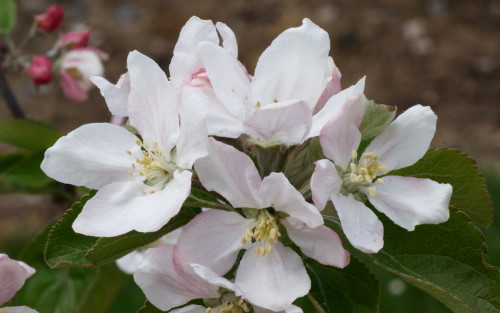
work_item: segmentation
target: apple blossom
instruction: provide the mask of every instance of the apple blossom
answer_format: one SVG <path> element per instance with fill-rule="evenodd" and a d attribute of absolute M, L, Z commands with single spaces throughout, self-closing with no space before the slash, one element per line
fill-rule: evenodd
<path fill-rule="evenodd" d="M 166 244 L 146 250 L 143 261 L 134 274 L 134 279 L 143 291 L 150 302 L 162 310 L 167 311 L 175 307 L 183 305 L 192 300 L 202 298 L 208 307 L 197 305 L 190 305 L 172 310 L 171 313 L 204 312 L 217 313 L 221 312 L 232 313 L 245 313 L 250 311 L 251 306 L 256 313 L 272 312 L 253 304 L 246 298 L 244 293 L 236 284 L 217 274 L 203 265 L 191 263 L 187 264 L 181 263 L 175 257 L 175 245 Z M 278 312 L 289 313 L 302 313 L 301 308 L 291 305 Z"/>
<path fill-rule="evenodd" d="M 36 55 L 32 60 L 27 74 L 31 77 L 33 82 L 37 85 L 46 84 L 52 81 L 53 77 L 53 72 L 52 74 L 53 67 L 53 63 L 46 57 L 42 55 Z"/>
<path fill-rule="evenodd" d="M 91 76 L 102 75 L 104 71 L 102 63 L 102 59 L 107 57 L 106 55 L 94 48 L 77 48 L 79 49 L 74 49 L 63 55 L 60 61 L 60 71 L 59 71 L 61 83 L 64 95 L 70 100 L 76 102 L 81 102 L 87 99 L 88 95 L 87 94 L 92 86 L 92 84 L 89 79 Z"/>
<path fill-rule="evenodd" d="M 362 137 L 358 129 L 363 115 L 365 99 L 362 95 L 351 96 L 342 108 L 341 113 L 321 130 L 320 141 L 324 153 L 330 160 L 321 160 L 316 162 L 316 167 L 311 179 L 311 188 L 314 202 L 321 211 L 329 200 L 333 202 L 346 236 L 353 246 L 367 253 L 375 253 L 383 247 L 383 226 L 375 214 L 363 203 L 366 198 L 378 210 L 386 215 L 396 224 L 410 231 L 420 224 L 435 224 L 445 222 L 449 216 L 448 207 L 452 191 L 451 185 L 438 183 L 428 179 L 387 175 L 391 171 L 412 165 L 425 154 L 435 133 L 437 117 L 430 108 L 416 105 L 404 112 L 370 143 L 358 159 L 357 150 Z"/>
<path fill-rule="evenodd" d="M 55 145 L 47 150 L 41 167 L 48 176 L 62 182 L 99 190 L 95 196 L 88 201 L 72 226 L 76 232 L 92 236 L 115 236 L 134 230 L 145 232 L 151 232 L 159 229 L 178 213 L 184 201 L 190 193 L 192 172 L 190 171 L 195 160 L 206 155 L 206 129 L 204 121 L 206 115 L 203 102 L 195 88 L 185 90 L 181 96 L 194 104 L 185 108 L 179 106 L 179 100 L 165 74 L 155 62 L 135 50 L 129 54 L 127 62 L 130 79 L 130 93 L 128 97 L 128 112 L 130 123 L 140 134 L 140 138 L 121 127 L 112 124 L 100 123 L 84 125 L 58 140 Z"/>
<path fill-rule="evenodd" d="M 291 249 L 283 245 L 279 240 L 285 228 L 289 236 L 301 249 L 303 253 L 324 264 L 343 267 L 349 263 L 349 253 L 343 249 L 339 238 L 335 232 L 323 225 L 323 219 L 318 210 L 311 204 L 307 203 L 300 193 L 291 185 L 282 173 L 273 173 L 261 180 L 254 164 L 248 156 L 232 147 L 209 138 L 209 154 L 195 163 L 195 169 L 200 181 L 207 190 L 219 192 L 234 208 L 243 208 L 248 217 L 232 212 L 217 210 L 204 211 L 184 226 L 177 243 L 175 253 L 180 263 L 194 263 L 204 265 L 220 275 L 225 274 L 235 263 L 238 252 L 242 249 L 247 249 L 238 267 L 235 282 L 249 301 L 264 308 L 276 311 L 286 309 L 296 298 L 306 295 L 310 288 L 310 281 L 300 257 Z"/>
<path fill-rule="evenodd" d="M 87 47 L 89 42 L 90 36 L 90 32 L 89 30 L 85 30 L 83 31 L 79 31 L 69 32 L 64 34 L 59 41 L 59 45 L 64 46 L 71 49 L 76 48 L 83 48 Z"/>
<path fill-rule="evenodd" d="M 26 279 L 30 277 L 35 273 L 35 269 L 34 269 L 23 262 L 10 259 L 6 254 L 0 254 L 0 306 L 2 305 L 12 298 L 16 293 L 24 284 Z M 4 307 L 0 308 L 0 312 L 5 313 L 38 313 L 34 310 L 25 306 L 17 306 L 15 307 Z"/>

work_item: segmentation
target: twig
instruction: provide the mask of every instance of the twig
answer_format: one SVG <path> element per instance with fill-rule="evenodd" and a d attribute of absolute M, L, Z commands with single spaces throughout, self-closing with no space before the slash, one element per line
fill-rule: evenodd
<path fill-rule="evenodd" d="M 14 95 L 11 90 L 5 77 L 2 69 L 0 67 L 0 91 L 10 111 L 15 118 L 25 118 L 25 114 L 19 105 Z"/>

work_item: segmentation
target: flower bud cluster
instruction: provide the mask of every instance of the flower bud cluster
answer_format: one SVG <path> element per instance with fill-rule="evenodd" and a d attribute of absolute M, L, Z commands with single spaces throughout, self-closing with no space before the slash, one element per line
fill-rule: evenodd
<path fill-rule="evenodd" d="M 260 57 L 252 76 L 239 61 L 235 35 L 227 25 L 192 17 L 182 29 L 167 75 L 153 60 L 136 51 L 129 53 L 126 72 L 115 85 L 100 76 L 91 79 L 100 90 L 112 114 L 129 118 L 129 127 L 99 123 L 84 125 L 58 140 L 46 153 L 41 167 L 49 176 L 62 182 L 99 190 L 87 203 L 73 225 L 75 231 L 89 236 L 112 237 L 132 231 L 156 232 L 182 210 L 189 210 L 185 203 L 188 198 L 198 200 L 201 211 L 168 241 L 161 241 L 120 261 L 155 306 L 166 311 L 182 306 L 194 299 L 204 299 L 205 306 L 192 304 L 169 312 L 303 312 L 292 303 L 307 294 L 311 287 L 311 282 L 302 259 L 307 256 L 326 266 L 344 267 L 349 264 L 350 254 L 343 246 L 339 235 L 324 223 L 325 216 L 339 222 L 347 239 L 356 248 L 367 253 L 377 253 L 383 246 L 383 226 L 375 213 L 366 205 L 367 201 L 401 227 L 411 230 L 417 225 L 447 221 L 451 186 L 424 179 L 391 175 L 391 171 L 411 165 L 425 154 L 435 131 L 436 117 L 430 108 L 417 105 L 403 113 L 380 133 L 363 144 L 360 129 L 367 103 L 364 93 L 364 77 L 356 85 L 343 89 L 340 85 L 340 73 L 329 54 L 330 43 L 328 34 L 307 18 L 300 27 L 288 29 L 278 36 Z M 324 157 L 315 163 L 307 162 L 310 147 L 319 141 Z M 197 195 L 202 193 L 208 198 L 200 200 Z"/>

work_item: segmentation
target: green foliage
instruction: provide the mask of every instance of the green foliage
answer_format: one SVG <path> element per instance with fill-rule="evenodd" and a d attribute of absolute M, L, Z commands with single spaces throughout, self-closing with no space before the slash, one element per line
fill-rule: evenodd
<path fill-rule="evenodd" d="M 84 313 L 90 312 L 97 313 L 106 313 L 110 302 L 113 298 L 123 282 L 124 275 L 117 269 L 115 265 L 111 265 L 95 269 L 68 268 L 52 270 L 45 264 L 43 252 L 49 229 L 48 227 L 35 241 L 26 248 L 20 259 L 36 269 L 37 273 L 27 280 L 24 286 L 16 295 L 13 301 L 13 305 L 25 305 L 35 309 L 40 313 L 65 313 L 69 312 Z"/>
<path fill-rule="evenodd" d="M 76 267 L 90 267 L 99 266 L 113 261 L 123 256 L 136 249 L 158 240 L 164 235 L 182 226 L 192 219 L 196 214 L 194 210 L 189 208 L 183 208 L 179 214 L 170 220 L 170 222 L 158 231 L 150 233 L 143 233 L 132 231 L 128 233 L 117 237 L 103 238 L 91 237 L 75 233 L 72 228 L 72 224 L 81 211 L 88 200 L 95 195 L 95 190 L 88 195 L 82 198 L 79 202 L 75 203 L 51 229 L 48 238 L 45 251 L 45 258 L 47 263 L 51 268 Z"/>
<path fill-rule="evenodd" d="M 396 112 L 396 107 L 378 104 L 371 100 L 368 100 L 366 104 L 365 112 L 361 123 L 359 129 L 361 133 L 362 137 L 362 141 L 373 138 L 382 132 L 391 122 L 395 116 Z"/>
<path fill-rule="evenodd" d="M 350 264 L 344 269 L 323 265 L 311 259 L 306 259 L 305 264 L 312 281 L 312 286 L 308 298 L 299 300 L 296 304 L 302 307 L 305 312 L 314 312 L 309 309 L 314 308 L 317 313 L 341 313 L 345 312 L 368 313 L 374 313 L 379 312 L 379 285 L 376 279 L 361 262 L 351 256 Z"/>
<path fill-rule="evenodd" d="M 473 313 L 477 312 L 486 313 L 500 312 L 500 273 L 498 268 L 490 266 L 484 262 L 483 255 L 486 251 L 483 234 L 464 214 L 452 210 L 450 218 L 447 222 L 437 225 L 420 225 L 414 232 L 409 232 L 384 219 L 385 230 L 384 241 L 384 248 L 377 254 L 373 256 L 375 263 L 385 269 L 398 275 L 410 283 L 437 298 L 455 312 L 460 313 Z"/>
<path fill-rule="evenodd" d="M 14 26 L 16 22 L 16 8 L 13 0 L 0 0 L 0 34 L 5 34 L 10 32 L 10 31 Z"/>
<path fill-rule="evenodd" d="M 28 150 L 42 152 L 52 146 L 62 135 L 60 132 L 51 126 L 38 121 L 22 119 L 17 119 L 15 120 L 6 120 L 0 121 L 0 141 L 18 147 Z"/>
<path fill-rule="evenodd" d="M 410 176 L 424 178 L 428 178 L 440 183 L 450 183 L 453 187 L 453 192 L 450 205 L 467 214 L 474 222 L 483 227 L 488 227 L 493 220 L 493 205 L 484 180 L 477 169 L 476 162 L 468 156 L 457 150 L 442 149 L 440 150 L 429 150 L 423 158 L 413 165 L 390 173 L 392 175 Z"/>
<path fill-rule="evenodd" d="M 289 180 L 291 184 L 300 189 L 310 178 L 314 170 L 314 162 L 323 158 L 324 157 L 318 136 L 307 141 L 302 145 L 297 147 L 290 153 L 284 171 L 283 171 Z"/>

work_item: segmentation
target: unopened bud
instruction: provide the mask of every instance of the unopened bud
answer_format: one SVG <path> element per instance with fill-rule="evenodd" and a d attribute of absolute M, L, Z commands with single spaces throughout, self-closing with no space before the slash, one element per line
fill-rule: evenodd
<path fill-rule="evenodd" d="M 42 55 L 38 55 L 33 58 L 30 66 L 28 71 L 28 75 L 32 78 L 33 82 L 38 85 L 42 84 L 46 84 L 52 81 L 53 76 L 52 69 L 53 63 L 46 57 Z"/>
<path fill-rule="evenodd" d="M 88 46 L 90 35 L 90 31 L 86 30 L 88 31 L 81 31 L 69 32 L 63 35 L 60 41 L 61 46 L 66 46 L 72 49 L 73 48 L 84 48 Z"/>
<path fill-rule="evenodd" d="M 61 23 L 63 19 L 64 14 L 64 10 L 60 6 L 56 5 L 51 5 L 44 14 L 38 15 L 34 17 L 37 22 L 37 30 L 44 32 L 51 32 L 58 28 Z"/>

